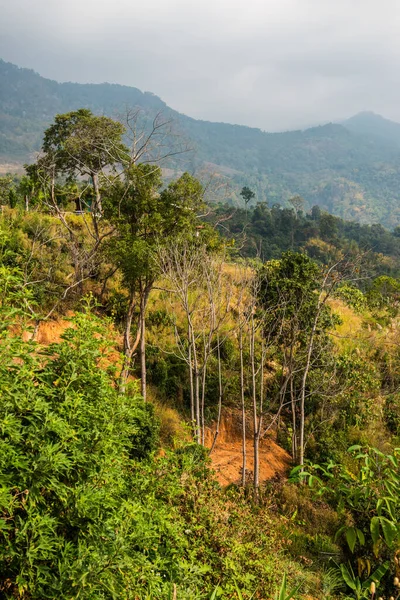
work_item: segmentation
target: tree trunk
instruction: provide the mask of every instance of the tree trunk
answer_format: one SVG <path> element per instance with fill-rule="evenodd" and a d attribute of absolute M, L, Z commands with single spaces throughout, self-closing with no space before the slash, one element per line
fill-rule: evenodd
<path fill-rule="evenodd" d="M 205 444 L 205 418 L 204 414 L 205 410 L 205 397 L 206 385 L 207 365 L 208 359 L 207 352 L 207 348 L 204 342 L 204 351 L 203 362 L 202 375 L 202 379 L 201 386 L 202 384 L 201 395 L 201 440 L 203 447 Z"/>
<path fill-rule="evenodd" d="M 135 292 L 131 288 L 130 292 L 128 308 L 126 316 L 123 338 L 123 348 L 124 358 L 120 376 L 120 380 L 119 389 L 120 393 L 125 393 L 126 383 L 129 375 L 130 365 L 133 353 L 131 349 L 131 332 L 132 322 L 136 304 L 135 299 Z"/>
<path fill-rule="evenodd" d="M 193 369 L 194 391 L 195 422 L 195 435 L 196 439 L 199 444 L 201 443 L 201 434 L 200 411 L 200 374 L 199 369 L 197 352 L 195 335 L 194 334 L 193 326 L 190 327 L 191 338 L 191 342 L 193 361 Z"/>
<path fill-rule="evenodd" d="M 297 429 L 297 415 L 296 396 L 294 386 L 293 362 L 294 340 L 293 328 L 291 334 L 290 348 L 288 368 L 288 376 L 290 379 L 290 400 L 292 415 L 292 455 L 293 463 L 297 465 L 298 451 L 298 447 L 297 438 L 298 434 Z"/>
<path fill-rule="evenodd" d="M 244 376 L 243 353 L 243 332 L 242 327 L 240 327 L 239 334 L 239 341 L 240 363 L 240 379 L 241 395 L 242 417 L 242 486 L 245 487 L 246 483 L 246 470 L 247 466 L 246 445 L 246 416 L 245 405 L 244 382 Z"/>
<path fill-rule="evenodd" d="M 210 451 L 210 455 L 213 451 L 219 434 L 219 429 L 221 420 L 222 408 L 222 395 L 223 397 L 222 380 L 221 360 L 220 351 L 220 347 L 219 334 L 217 340 L 217 347 L 218 369 L 219 389 L 218 412 L 217 423 L 215 432 L 214 437 Z"/>
<path fill-rule="evenodd" d="M 54 172 L 51 178 L 50 191 L 50 193 L 52 206 L 57 207 L 57 203 L 55 195 L 55 177 Z"/>
<path fill-rule="evenodd" d="M 141 379 L 141 394 L 145 402 L 146 401 L 147 391 L 147 382 L 146 359 L 146 354 L 145 331 L 145 314 L 141 315 L 140 324 L 141 333 L 140 340 L 140 357 Z"/>
<path fill-rule="evenodd" d="M 95 196 L 95 207 L 94 205 L 96 219 L 102 216 L 102 204 L 100 190 L 99 185 L 98 174 L 92 171 L 91 175 L 93 183 L 93 187 Z"/>
<path fill-rule="evenodd" d="M 198 364 L 197 354 L 197 350 L 193 344 L 194 369 L 193 370 L 194 377 L 195 399 L 195 409 L 196 431 L 196 438 L 198 443 L 201 444 L 201 438 L 200 415 L 200 376 Z"/>
<path fill-rule="evenodd" d="M 91 209 L 91 217 L 93 225 L 96 240 L 99 240 L 100 237 L 99 232 L 98 221 L 102 216 L 102 205 L 100 191 L 99 187 L 98 174 L 92 172 L 91 174 L 95 199 Z"/>
<path fill-rule="evenodd" d="M 188 325 L 188 361 L 189 371 L 190 393 L 190 399 L 191 419 L 192 427 L 194 427 L 195 419 L 195 412 L 194 389 L 193 373 L 192 352 L 192 338 L 190 325 Z"/>
<path fill-rule="evenodd" d="M 309 340 L 306 358 L 306 362 L 302 378 L 300 394 L 300 429 L 299 452 L 299 464 L 303 466 L 304 464 L 304 448 L 305 444 L 304 440 L 305 430 L 305 400 L 307 380 L 311 364 L 312 350 L 313 352 L 315 334 L 317 329 L 321 307 L 321 294 L 320 296 L 318 305 Z"/>
<path fill-rule="evenodd" d="M 259 473 L 259 446 L 258 429 L 257 406 L 257 388 L 255 364 L 255 330 L 254 317 L 253 314 L 251 319 L 250 340 L 250 358 L 251 366 L 252 388 L 253 416 L 253 437 L 254 459 L 253 475 L 254 495 L 255 501 L 258 501 Z"/>
<path fill-rule="evenodd" d="M 140 354 L 141 376 L 141 393 L 144 400 L 146 401 L 147 397 L 147 382 L 146 359 L 146 340 L 145 336 L 146 330 L 146 312 L 148 300 L 152 286 L 152 282 L 151 284 L 146 285 L 141 295 L 140 312 Z"/>
<path fill-rule="evenodd" d="M 189 305 L 189 300 L 186 291 L 186 295 L 184 301 L 184 309 L 186 313 L 188 324 L 188 363 L 189 371 L 190 393 L 191 417 L 191 422 L 193 433 L 198 442 L 198 421 L 197 416 L 198 414 L 197 409 L 195 385 L 195 375 L 197 367 L 197 356 L 195 344 L 194 328 L 193 327 Z"/>
<path fill-rule="evenodd" d="M 120 376 L 119 391 L 120 393 L 124 393 L 126 388 L 126 384 L 131 367 L 132 358 L 140 343 L 141 331 L 141 324 L 139 319 L 135 340 L 132 344 L 131 338 L 131 330 L 133 318 L 135 312 L 136 302 L 135 293 L 133 289 L 130 292 L 128 308 L 126 316 L 123 340 L 123 348 L 124 358 Z"/>
<path fill-rule="evenodd" d="M 292 421 L 292 458 L 295 465 L 297 461 L 297 433 L 296 410 L 296 401 L 293 382 L 293 375 L 290 378 L 290 393 L 291 399 Z"/>
<path fill-rule="evenodd" d="M 256 427 L 254 439 L 254 499 L 257 504 L 259 500 L 259 469 L 260 465 L 259 452 L 260 441 L 263 419 L 263 405 L 264 383 L 264 338 L 262 341 L 261 361 L 260 370 L 260 390 L 259 413 L 255 420 L 256 424 Z"/>
<path fill-rule="evenodd" d="M 31 339 L 33 341 L 35 341 L 39 331 L 40 325 L 40 323 L 43 321 L 40 319 L 36 319 L 35 322 L 34 328 L 32 332 Z"/>

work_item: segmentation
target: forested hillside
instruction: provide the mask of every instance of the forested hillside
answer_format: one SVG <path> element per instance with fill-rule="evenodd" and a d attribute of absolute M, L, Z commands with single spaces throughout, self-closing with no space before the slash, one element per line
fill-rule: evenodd
<path fill-rule="evenodd" d="M 321 262 L 327 263 L 339 252 L 354 254 L 364 254 L 370 269 L 369 276 L 382 274 L 400 276 L 400 230 L 397 226 L 392 233 L 379 224 L 370 225 L 362 224 L 355 221 L 347 221 L 321 210 L 319 206 L 315 206 L 308 212 L 303 211 L 304 201 L 301 197 L 291 199 L 292 208 L 286 208 L 276 205 L 270 208 L 264 202 L 247 209 L 232 209 L 231 205 L 216 205 L 206 220 L 214 224 L 222 235 L 233 241 L 237 252 L 243 256 L 268 260 L 279 257 L 282 252 L 289 250 L 304 251 Z"/>
<path fill-rule="evenodd" d="M 369 600 L 398 598 L 400 586 L 400 448 L 400 237 L 377 226 L 346 222 L 315 207 L 307 213 L 299 196 L 288 209 L 261 204 L 241 210 L 207 201 L 206 188 L 187 171 L 166 181 L 156 160 L 159 149 L 157 131 L 146 138 L 146 146 L 124 144 L 126 132 L 120 122 L 83 108 L 57 116 L 45 131 L 41 155 L 20 178 L 1 179 L 0 256 L 0 595 L 6 599 L 135 600 Z M 223 443 L 223 452 L 239 451 L 241 469 L 226 485 L 220 484 L 212 468 Z M 262 461 L 284 456 L 277 470 L 266 469 Z"/>
<path fill-rule="evenodd" d="M 346 120 L 342 124 L 348 129 L 353 132 L 373 136 L 382 140 L 390 141 L 400 147 L 400 124 L 384 118 L 383 117 L 372 112 L 361 112 Z"/>
<path fill-rule="evenodd" d="M 175 135 L 179 135 L 187 152 L 170 160 L 167 166 L 181 172 L 185 170 L 201 175 L 204 181 L 212 173 L 216 173 L 221 196 L 237 206 L 241 201 L 239 193 L 242 185 L 249 185 L 256 193 L 256 201 L 287 205 L 291 196 L 302 195 L 309 210 L 314 204 L 342 218 L 368 223 L 380 223 L 391 228 L 400 224 L 400 149 L 398 145 L 398 124 L 379 118 L 356 117 L 341 125 L 330 124 L 306 130 L 270 134 L 257 129 L 236 125 L 199 121 L 178 113 L 164 104 L 156 95 L 125 86 L 105 84 L 88 85 L 50 81 L 31 71 L 0 61 L 0 160 L 10 171 L 18 164 L 33 160 L 35 151 L 39 150 L 44 130 L 56 114 L 84 107 L 97 113 L 115 117 L 124 113 L 127 107 L 141 107 L 148 122 L 161 110 L 166 119 L 173 119 Z"/>

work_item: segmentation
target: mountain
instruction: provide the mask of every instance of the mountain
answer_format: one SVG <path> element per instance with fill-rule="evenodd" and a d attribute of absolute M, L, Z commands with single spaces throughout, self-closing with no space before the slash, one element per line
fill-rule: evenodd
<path fill-rule="evenodd" d="M 358 114 L 342 122 L 343 126 L 353 133 L 374 136 L 379 139 L 393 143 L 400 147 L 400 124 L 385 118 L 373 112 L 365 111 Z"/>
<path fill-rule="evenodd" d="M 100 84 L 59 83 L 44 78 L 33 71 L 0 61 L 0 163 L 22 163 L 33 159 L 35 151 L 40 148 L 43 131 L 57 114 L 83 107 L 115 117 L 127 107 L 142 107 L 148 116 L 161 112 L 174 121 L 176 128 L 193 149 L 171 167 L 178 169 L 184 168 L 201 175 L 214 173 L 220 199 L 235 204 L 242 202 L 239 193 L 242 185 L 249 185 L 256 193 L 256 200 L 287 205 L 290 198 L 298 194 L 304 197 L 306 209 L 316 205 L 343 218 L 368 223 L 381 223 L 391 228 L 400 224 L 400 126 L 370 113 L 358 115 L 341 124 L 329 124 L 298 131 L 279 133 L 267 133 L 255 128 L 196 120 L 175 111 L 153 94 L 130 87 L 106 83 Z"/>
<path fill-rule="evenodd" d="M 166 109 L 166 104 L 159 98 L 148 92 L 144 94 L 136 88 L 111 84 L 91 84 L 59 83 L 42 77 L 32 70 L 18 68 L 14 65 L 0 60 L 0 161 L 6 162 L 17 161 L 28 161 L 31 154 L 40 148 L 43 132 L 57 114 L 85 107 L 97 113 L 104 113 L 115 116 L 119 112 L 123 111 L 125 106 L 137 106 L 158 111 Z"/>

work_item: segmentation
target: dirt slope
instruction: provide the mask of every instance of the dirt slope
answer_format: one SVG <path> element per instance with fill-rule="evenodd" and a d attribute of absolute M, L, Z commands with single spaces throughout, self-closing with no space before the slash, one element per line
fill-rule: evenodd
<path fill-rule="evenodd" d="M 220 430 L 215 447 L 211 455 L 212 465 L 216 473 L 216 477 L 221 485 L 227 485 L 240 482 L 242 477 L 242 443 L 240 427 L 240 415 L 231 412 L 222 416 Z M 266 437 L 260 443 L 260 482 L 274 478 L 286 476 L 291 464 L 291 456 L 270 437 Z M 247 463 L 246 472 L 246 477 L 251 480 L 254 466 L 253 455 L 253 446 L 250 429 L 248 426 L 249 438 L 246 442 Z M 215 428 L 211 427 L 206 431 L 206 446 L 211 447 L 214 436 Z"/>

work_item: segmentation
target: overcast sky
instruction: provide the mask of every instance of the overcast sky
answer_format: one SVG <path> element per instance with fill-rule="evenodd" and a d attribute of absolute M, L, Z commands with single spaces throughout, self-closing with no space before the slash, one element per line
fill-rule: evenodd
<path fill-rule="evenodd" d="M 400 122 L 400 1 L 395 0 L 0 0 L 0 57 L 21 66 L 32 68 L 43 76 L 62 81 L 121 83 L 156 93 L 173 108 L 196 118 L 249 125 L 272 131 L 296 128 L 344 118 L 363 110 L 372 110 Z"/>

